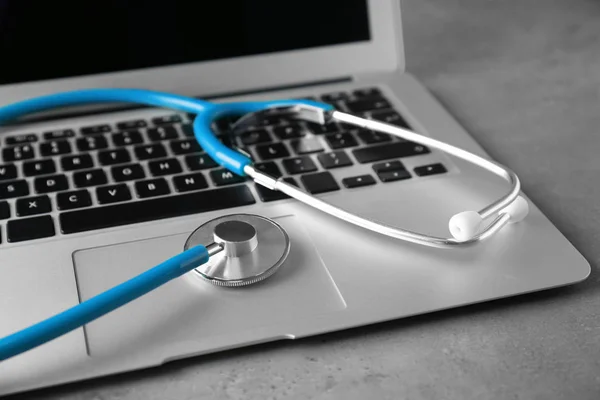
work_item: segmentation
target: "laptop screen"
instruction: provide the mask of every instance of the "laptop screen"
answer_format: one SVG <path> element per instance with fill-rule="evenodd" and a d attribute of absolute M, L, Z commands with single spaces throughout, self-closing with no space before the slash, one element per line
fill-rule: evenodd
<path fill-rule="evenodd" d="M 66 2 L 35 0 L 0 0 L 0 84 L 77 76 L 196 62 L 364 41 L 370 40 L 366 0 L 305 0 L 294 2 L 280 0 L 164 1 L 131 1 L 115 0 Z"/>

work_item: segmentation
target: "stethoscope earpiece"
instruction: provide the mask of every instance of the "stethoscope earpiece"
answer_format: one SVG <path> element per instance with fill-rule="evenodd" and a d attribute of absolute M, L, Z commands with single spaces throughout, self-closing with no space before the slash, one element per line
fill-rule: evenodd
<path fill-rule="evenodd" d="M 471 210 L 459 213 L 452 216 L 449 222 L 449 228 L 450 232 L 455 239 L 459 241 L 466 241 L 471 240 L 479 234 L 484 220 L 479 212 Z M 513 202 L 499 212 L 499 216 L 507 215 L 508 219 L 507 223 L 516 223 L 521 221 L 529 214 L 529 204 L 522 196 L 518 196 Z"/>
<path fill-rule="evenodd" d="M 453 216 L 449 221 L 449 231 L 456 240 L 463 241 L 471 239 L 479 232 L 483 222 L 483 219 L 479 213 L 471 210 L 472 211 L 464 211 Z"/>
<path fill-rule="evenodd" d="M 529 204 L 527 200 L 522 196 L 518 196 L 513 202 L 500 212 L 501 213 L 509 214 L 510 218 L 509 223 L 515 223 L 520 222 L 528 215 L 529 211 Z"/>

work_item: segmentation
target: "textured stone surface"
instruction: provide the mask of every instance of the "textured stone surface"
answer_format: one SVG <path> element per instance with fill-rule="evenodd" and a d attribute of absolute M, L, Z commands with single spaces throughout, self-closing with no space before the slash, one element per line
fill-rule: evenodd
<path fill-rule="evenodd" d="M 520 174 L 526 192 L 593 265 L 591 278 L 577 286 L 297 341 L 271 344 L 173 363 L 164 367 L 26 394 L 23 398 L 41 397 L 55 399 L 283 399 L 289 398 L 348 399 L 600 399 L 600 285 L 597 272 L 600 248 L 600 2 L 593 0 L 403 0 L 408 69 L 421 79 L 455 116 L 493 156 Z"/>

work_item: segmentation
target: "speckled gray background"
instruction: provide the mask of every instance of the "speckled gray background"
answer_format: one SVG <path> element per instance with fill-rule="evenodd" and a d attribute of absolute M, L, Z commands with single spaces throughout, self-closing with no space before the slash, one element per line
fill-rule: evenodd
<path fill-rule="evenodd" d="M 270 344 L 172 363 L 160 368 L 25 394 L 18 398 L 83 399 L 309 399 L 570 399 L 600 399 L 600 285 L 597 268 L 600 252 L 600 94 L 600 0 L 403 0 L 408 69 L 420 78 L 441 101 L 493 156 L 520 174 L 526 192 L 593 265 L 592 277 L 578 286 L 377 325 L 314 338 Z"/>

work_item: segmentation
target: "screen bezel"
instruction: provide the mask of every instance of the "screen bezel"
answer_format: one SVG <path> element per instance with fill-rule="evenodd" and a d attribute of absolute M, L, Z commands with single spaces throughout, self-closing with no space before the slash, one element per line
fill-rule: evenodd
<path fill-rule="evenodd" d="M 404 69 L 404 56 L 399 4 L 398 0 L 368 0 L 369 22 L 371 34 L 371 41 L 281 52 L 271 54 L 247 56 L 218 60 L 119 72 L 5 85 L 0 85 L 0 105 L 7 104 L 27 98 L 62 91 L 94 87 L 132 87 L 166 91 L 193 96 L 218 94 L 252 90 L 354 76 L 363 73 Z"/>

